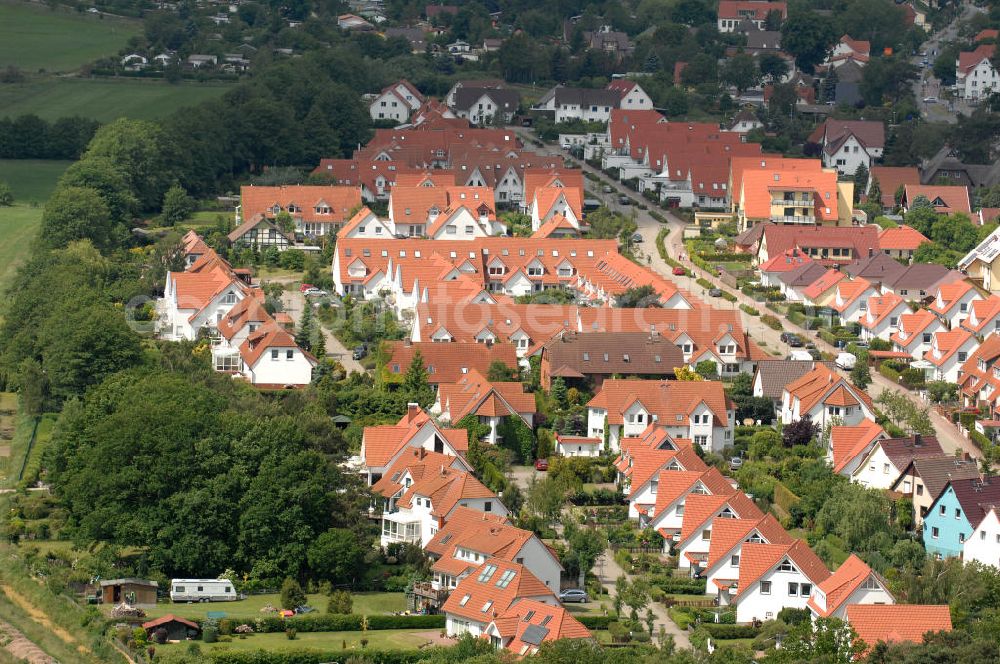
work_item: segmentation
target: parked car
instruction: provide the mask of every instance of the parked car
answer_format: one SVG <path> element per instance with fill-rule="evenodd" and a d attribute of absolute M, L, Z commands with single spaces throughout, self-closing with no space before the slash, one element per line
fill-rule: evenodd
<path fill-rule="evenodd" d="M 352 356 L 354 360 L 360 360 L 367 356 L 367 346 L 363 344 L 356 347 L 353 351 Z"/>
<path fill-rule="evenodd" d="M 815 359 L 809 351 L 805 350 L 794 350 L 789 354 L 787 359 L 795 361 L 811 361 Z"/>
<path fill-rule="evenodd" d="M 803 342 L 799 336 L 793 333 L 786 333 L 788 332 L 780 334 L 780 340 L 786 343 L 792 347 L 801 347 L 804 345 Z"/>
<path fill-rule="evenodd" d="M 301 293 L 305 293 L 310 290 L 312 290 L 316 288 L 313 284 L 304 283 L 300 285 L 300 291 Z"/>
<path fill-rule="evenodd" d="M 634 233 L 631 238 L 632 243 L 641 243 L 643 242 L 643 238 L 641 234 L 639 233 Z"/>
<path fill-rule="evenodd" d="M 743 463 L 743 459 L 740 457 L 732 457 L 729 462 L 729 466 L 732 471 L 738 470 L 742 467 Z"/>
<path fill-rule="evenodd" d="M 543 472 L 548 470 L 549 465 L 547 459 L 537 459 L 533 467 L 538 471 L 542 471 Z"/>
<path fill-rule="evenodd" d="M 619 196 L 619 204 L 623 206 L 627 206 L 631 204 L 631 201 L 629 197 L 623 194 Z"/>
<path fill-rule="evenodd" d="M 559 592 L 559 598 L 561 602 L 566 603 L 574 602 L 581 603 L 585 603 L 589 602 L 589 598 L 585 590 L 579 589 L 567 589 Z"/>
<path fill-rule="evenodd" d="M 297 614 L 304 614 L 311 613 L 316 611 L 316 609 L 310 606 L 306 605 L 302 605 L 295 607 L 294 612 Z"/>
<path fill-rule="evenodd" d="M 675 266 L 672 271 L 673 275 L 678 276 L 685 276 L 687 273 L 685 269 L 685 268 L 679 266 Z"/>
<path fill-rule="evenodd" d="M 711 288 L 708 292 L 709 296 L 714 297 L 721 297 L 722 293 L 721 289 L 717 288 Z"/>
<path fill-rule="evenodd" d="M 326 291 L 318 288 L 312 288 L 302 293 L 307 297 L 316 297 L 329 295 Z"/>
<path fill-rule="evenodd" d="M 610 185 L 603 185 L 602 188 L 602 192 L 606 194 L 612 193 L 613 189 Z"/>
<path fill-rule="evenodd" d="M 923 102 L 926 104 L 932 104 L 937 103 L 938 99 L 934 96 L 924 97 Z"/>

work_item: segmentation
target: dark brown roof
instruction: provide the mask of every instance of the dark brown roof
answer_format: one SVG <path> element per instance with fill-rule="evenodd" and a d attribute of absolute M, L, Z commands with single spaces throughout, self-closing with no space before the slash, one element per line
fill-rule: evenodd
<path fill-rule="evenodd" d="M 814 361 L 769 359 L 758 362 L 757 373 L 760 377 L 763 392 L 762 396 L 773 399 L 781 399 L 785 386 L 797 380 L 813 369 Z M 833 370 L 833 363 L 823 362 L 829 367 Z"/>
<path fill-rule="evenodd" d="M 896 468 L 906 468 L 913 459 L 921 457 L 938 457 L 943 455 L 943 449 L 935 436 L 911 436 L 904 438 L 891 438 L 885 439 L 880 442 L 883 451 Z"/>
<path fill-rule="evenodd" d="M 945 282 L 961 280 L 964 276 L 959 272 L 950 270 L 942 265 L 915 263 L 909 266 L 894 279 L 887 279 L 883 281 L 893 289 L 904 288 L 915 290 L 919 289 L 928 292 L 941 282 L 949 277 L 949 273 L 953 273 L 954 279 Z"/>
<path fill-rule="evenodd" d="M 167 614 L 161 617 L 151 620 L 142 624 L 143 629 L 147 630 L 166 624 L 174 622 L 179 623 L 196 630 L 201 630 L 198 624 L 184 618 L 182 618 L 172 614 Z"/>
<path fill-rule="evenodd" d="M 467 110 L 484 95 L 488 96 L 498 105 L 500 112 L 517 112 L 520 100 L 520 95 L 516 90 L 462 86 L 455 91 L 453 107 L 459 110 Z"/>
<path fill-rule="evenodd" d="M 993 507 L 1000 505 L 1000 477 L 993 476 L 980 479 L 957 479 L 950 482 L 951 486 L 968 522 L 974 527 L 978 525 L 988 510 Z"/>
<path fill-rule="evenodd" d="M 975 461 L 964 461 L 952 456 L 941 456 L 939 457 L 931 457 L 917 458 L 912 461 L 910 470 L 916 476 L 921 478 L 931 500 L 936 500 L 949 481 L 972 479 L 980 477 L 978 465 Z"/>
<path fill-rule="evenodd" d="M 873 282 L 886 283 L 891 283 L 908 269 L 896 260 L 881 252 L 869 257 L 865 256 L 854 262 L 843 266 L 841 270 L 853 278 L 861 277 Z"/>
<path fill-rule="evenodd" d="M 552 375 L 608 375 L 612 374 L 635 375 L 665 375 L 674 373 L 674 368 L 684 365 L 683 353 L 675 344 L 661 336 L 644 333 L 608 333 L 597 332 L 579 335 L 568 334 L 548 343 L 542 353 L 548 357 Z"/>
<path fill-rule="evenodd" d="M 596 105 L 601 106 L 617 107 L 620 101 L 620 94 L 612 90 L 601 89 L 571 88 L 560 87 L 555 89 L 554 94 L 555 103 L 557 107 L 564 104 L 584 106 Z"/>
<path fill-rule="evenodd" d="M 816 262 L 809 262 L 798 268 L 789 272 L 778 275 L 778 279 L 790 287 L 808 286 L 827 273 L 827 268 Z"/>

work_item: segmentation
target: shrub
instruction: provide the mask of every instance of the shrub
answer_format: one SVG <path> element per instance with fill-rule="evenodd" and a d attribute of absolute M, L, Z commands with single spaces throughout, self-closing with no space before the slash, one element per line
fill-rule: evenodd
<path fill-rule="evenodd" d="M 352 612 L 353 604 L 351 593 L 345 590 L 338 590 L 330 593 L 326 611 L 327 614 L 349 614 Z"/>
<path fill-rule="evenodd" d="M 204 643 L 215 643 L 218 639 L 218 629 L 212 625 L 207 627 L 203 628 L 202 636 Z"/>
<path fill-rule="evenodd" d="M 295 640 L 297 637 L 297 631 L 294 627 L 290 627 L 285 630 L 286 639 L 291 640 Z"/>
<path fill-rule="evenodd" d="M 306 603 L 307 599 L 305 594 L 300 584 L 295 580 L 288 576 L 282 584 L 280 596 L 281 604 L 284 609 L 291 610 Z"/>
<path fill-rule="evenodd" d="M 220 635 L 230 635 L 233 633 L 234 627 L 232 620 L 228 619 L 223 619 L 219 621 L 219 625 L 218 627 Z"/>
<path fill-rule="evenodd" d="M 723 290 L 721 293 L 721 297 L 727 301 L 731 302 L 735 302 L 737 299 L 737 297 L 727 291 Z"/>
<path fill-rule="evenodd" d="M 879 373 L 890 380 L 894 382 L 899 382 L 900 375 L 888 362 L 884 362 L 880 364 L 878 369 Z"/>
<path fill-rule="evenodd" d="M 769 327 L 774 330 L 781 330 L 783 326 L 782 322 L 778 318 L 774 316 L 769 314 L 761 315 L 761 322 L 762 322 Z"/>
<path fill-rule="evenodd" d="M 696 278 L 696 283 L 706 289 L 710 289 L 716 287 L 712 283 L 703 277 Z"/>
<path fill-rule="evenodd" d="M 789 625 L 796 625 L 804 622 L 810 620 L 811 613 L 809 609 L 798 609 L 791 607 L 782 608 L 777 615 L 777 619 Z"/>
<path fill-rule="evenodd" d="M 614 614 L 605 616 L 603 615 L 578 616 L 578 620 L 587 628 L 593 630 L 608 630 L 611 623 L 618 619 Z"/>
<path fill-rule="evenodd" d="M 671 594 L 685 594 L 704 595 L 706 588 L 706 583 L 705 579 L 698 579 L 680 578 L 662 575 L 658 575 L 650 578 L 651 585 L 660 588 L 664 593 Z"/>

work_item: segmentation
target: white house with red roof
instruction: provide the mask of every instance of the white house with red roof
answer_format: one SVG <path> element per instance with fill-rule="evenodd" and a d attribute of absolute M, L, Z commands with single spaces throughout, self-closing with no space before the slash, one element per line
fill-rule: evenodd
<path fill-rule="evenodd" d="M 869 488 L 890 489 L 915 458 L 935 457 L 943 455 L 943 450 L 935 437 L 925 437 L 918 434 L 907 438 L 892 438 L 880 437 L 859 456 L 853 471 L 850 476 L 851 481 Z M 841 474 L 845 474 L 847 467 L 841 470 Z"/>
<path fill-rule="evenodd" d="M 587 406 L 588 414 L 588 432 L 595 437 L 607 437 L 609 448 L 617 451 L 621 438 L 639 436 L 651 423 L 663 426 L 671 437 L 689 439 L 706 451 L 718 451 L 731 444 L 735 422 L 735 406 L 725 393 L 721 381 L 675 381 L 607 379 Z"/>
<path fill-rule="evenodd" d="M 602 438 L 566 435 L 555 433 L 555 454 L 559 456 L 576 457 L 596 457 L 600 456 L 604 448 L 604 442 Z"/>
<path fill-rule="evenodd" d="M 1000 75 L 992 64 L 992 59 L 996 52 L 996 44 L 984 44 L 969 52 L 961 52 L 956 63 L 956 87 L 960 96 L 966 99 L 977 101 L 986 97 L 996 91 L 1000 91 Z"/>
<path fill-rule="evenodd" d="M 841 175 L 853 175 L 860 165 L 869 170 L 873 163 L 882 156 L 885 145 L 885 124 L 880 121 L 853 121 L 828 119 L 808 137 L 807 142 L 821 146 L 823 165 L 829 168 L 836 168 Z"/>
<path fill-rule="evenodd" d="M 780 416 L 782 423 L 788 424 L 807 417 L 822 429 L 828 424 L 856 425 L 865 420 L 875 420 L 872 400 L 868 394 L 857 388 L 826 365 L 817 363 L 814 369 L 797 380 L 787 385 L 783 391 Z"/>
<path fill-rule="evenodd" d="M 915 312 L 901 314 L 899 322 L 899 328 L 890 338 L 894 345 L 895 350 L 908 353 L 915 359 L 921 359 L 926 351 L 930 349 L 934 334 L 939 331 L 945 329 L 944 325 L 936 315 L 926 309 L 920 309 Z"/>
<path fill-rule="evenodd" d="M 407 122 L 412 114 L 419 109 L 424 102 L 424 97 L 414 85 L 405 79 L 401 80 L 383 89 L 372 101 L 369 106 L 371 119 L 375 121 L 392 121 L 398 124 Z"/>
<path fill-rule="evenodd" d="M 794 541 L 773 515 L 767 514 L 757 518 L 726 519 L 718 518 L 713 521 L 708 556 L 704 565 L 692 569 L 706 579 L 706 594 L 716 596 L 738 582 L 743 544 L 790 544 Z"/>
<path fill-rule="evenodd" d="M 968 316 L 972 302 L 984 299 L 978 290 L 966 280 L 954 282 L 940 286 L 934 297 L 934 301 L 928 306 L 929 310 L 935 314 L 951 329 L 959 327 Z"/>
<path fill-rule="evenodd" d="M 981 339 L 994 333 L 1000 332 L 1000 296 L 991 293 L 986 299 L 973 300 L 966 319 L 960 323 L 961 327 L 971 332 Z"/>
<path fill-rule="evenodd" d="M 649 110 L 653 109 L 653 102 L 650 96 L 634 81 L 623 78 L 615 78 L 606 87 L 606 89 L 616 92 L 620 97 L 618 108 L 631 111 L 638 110 Z"/>
<path fill-rule="evenodd" d="M 735 32 L 747 21 L 759 30 L 764 30 L 769 13 L 776 12 L 780 17 L 780 23 L 787 19 L 787 3 L 782 1 L 769 2 L 765 0 L 720 0 L 718 8 L 718 21 L 717 25 L 719 33 Z"/>
<path fill-rule="evenodd" d="M 933 336 L 930 349 L 925 352 L 923 358 L 934 366 L 933 373 L 933 380 L 941 380 L 957 384 L 961 366 L 979 345 L 979 341 L 967 330 L 958 327 L 958 329 L 937 331 Z"/>
<path fill-rule="evenodd" d="M 869 296 L 865 310 L 858 320 L 861 327 L 861 338 L 868 341 L 876 338 L 888 341 L 893 334 L 899 329 L 899 322 L 902 315 L 910 312 L 911 310 L 905 300 L 894 293 L 890 292 L 885 294 L 874 294 Z"/>
<path fill-rule="evenodd" d="M 532 218 L 532 232 L 537 232 L 544 225 L 557 215 L 565 219 L 565 224 L 570 224 L 579 234 L 583 223 L 583 189 L 576 187 L 566 187 L 555 184 L 535 188 L 528 213 Z"/>
<path fill-rule="evenodd" d="M 216 327 L 228 311 L 250 293 L 250 287 L 230 268 L 229 264 L 213 253 L 204 256 L 183 272 L 168 272 L 163 296 L 158 302 L 158 335 L 165 340 L 196 340 L 203 330 L 211 337 L 217 336 Z"/>
<path fill-rule="evenodd" d="M 593 639 L 592 633 L 563 606 L 554 606 L 535 600 L 525 599 L 518 602 L 497 617 L 487 626 L 484 635 L 495 648 L 510 651 L 517 657 L 527 657 L 536 654 L 543 643 L 566 639 Z"/>
<path fill-rule="evenodd" d="M 794 247 L 771 257 L 758 267 L 761 277 L 761 284 L 765 286 L 774 286 L 781 287 L 785 284 L 777 277 L 794 271 L 814 262 L 812 258 L 796 247 Z"/>
<path fill-rule="evenodd" d="M 657 472 L 650 483 L 650 491 L 648 499 L 656 501 L 651 505 L 640 504 L 635 501 L 640 512 L 640 524 L 649 526 L 664 538 L 664 550 L 669 551 L 672 543 L 678 541 L 683 530 L 688 499 L 692 496 L 703 496 L 730 497 L 737 491 L 732 480 L 724 476 L 714 467 L 700 469 L 692 462 L 687 465 L 695 470 L 680 470 L 680 465 L 671 464 Z"/>
<path fill-rule="evenodd" d="M 708 565 L 711 541 L 717 524 L 734 520 L 759 520 L 765 516 L 751 499 L 741 491 L 735 489 L 728 495 L 705 495 L 689 494 L 685 500 L 685 508 L 681 530 L 671 542 L 678 555 L 678 569 L 691 569 L 692 574 L 699 574 Z"/>
<path fill-rule="evenodd" d="M 489 558 L 497 558 L 522 565 L 549 588 L 558 592 L 563 569 L 555 552 L 534 533 L 511 525 L 507 517 L 461 506 L 454 509 L 446 522 L 423 548 L 432 561 L 431 570 L 433 576 L 432 585 L 434 589 L 447 591 L 453 589 L 474 570 Z"/>
<path fill-rule="evenodd" d="M 803 540 L 794 540 L 789 543 L 768 544 L 747 542 L 742 545 L 739 563 L 739 573 L 735 584 L 718 590 L 719 606 L 736 606 L 736 623 L 749 623 L 755 620 L 774 620 L 783 608 L 802 609 L 806 607 L 815 586 L 827 580 L 831 575 L 825 565 Z"/>
<path fill-rule="evenodd" d="M 647 439 L 635 439 L 622 453 L 616 461 L 620 486 L 629 503 L 628 517 L 638 520 L 645 525 L 660 513 L 655 507 L 664 500 L 666 495 L 672 493 L 678 482 L 694 486 L 696 482 L 703 480 L 720 490 L 725 488 L 715 473 L 702 479 L 702 474 L 709 470 L 688 441 L 674 441 L 661 431 L 653 431 L 653 437 L 647 440 L 661 441 L 650 446 L 646 444 Z M 672 475 L 661 477 L 663 472 L 680 473 L 691 473 L 688 475 Z M 665 483 L 664 495 L 660 495 L 661 482 Z"/>
<path fill-rule="evenodd" d="M 845 279 L 840 281 L 835 288 L 832 300 L 828 304 L 838 314 L 843 325 L 853 322 L 857 322 L 866 313 L 869 299 L 880 291 L 868 280 L 859 277 L 854 279 Z"/>
<path fill-rule="evenodd" d="M 849 35 L 845 34 L 840 39 L 832 48 L 824 65 L 834 69 L 843 65 L 851 61 L 862 67 L 867 64 L 870 57 L 871 46 L 870 41 L 852 39 Z"/>
<path fill-rule="evenodd" d="M 272 320 L 249 334 L 239 348 L 243 363 L 242 373 L 254 386 L 282 389 L 290 387 L 308 385 L 312 379 L 312 370 L 317 364 L 316 358 L 299 347 L 292 336 L 281 326 Z"/>
<path fill-rule="evenodd" d="M 829 443 L 826 456 L 828 462 L 836 473 L 852 477 L 864 460 L 870 453 L 878 441 L 888 437 L 883 428 L 874 421 L 866 420 L 859 424 L 852 426 L 835 425 L 830 428 Z"/>
<path fill-rule="evenodd" d="M 462 580 L 450 594 L 442 607 L 442 611 L 446 616 L 446 633 L 450 638 L 468 634 L 477 637 L 484 635 L 488 626 L 522 600 L 533 600 L 555 607 L 560 605 L 554 592 L 522 565 L 497 558 L 489 558 L 474 571 Z"/>
<path fill-rule="evenodd" d="M 468 448 L 468 434 L 466 429 L 449 429 L 441 427 L 416 403 L 408 405 L 407 413 L 394 425 L 382 425 L 365 427 L 362 437 L 361 448 L 357 462 L 370 485 L 375 484 L 395 463 L 407 451 L 414 448 L 458 458 L 466 470 L 471 472 L 472 468 L 464 458 Z"/>
<path fill-rule="evenodd" d="M 411 452 L 403 457 L 404 463 L 394 463 L 389 475 L 383 476 L 372 488 L 373 493 L 383 495 L 382 530 L 380 542 L 383 547 L 399 542 L 411 543 L 424 547 L 447 522 L 454 511 L 460 507 L 505 517 L 510 513 L 497 496 L 474 477 L 472 473 L 448 463 L 447 455 L 429 454 L 422 450 Z"/>
<path fill-rule="evenodd" d="M 438 415 L 441 421 L 458 423 L 467 416 L 472 415 L 477 417 L 480 423 L 490 427 L 485 442 L 497 444 L 501 423 L 511 417 L 518 417 L 528 428 L 532 427 L 535 414 L 537 412 L 534 394 L 525 392 L 523 383 L 519 382 L 490 381 L 478 371 L 472 370 L 454 383 L 439 385 L 436 401 L 431 408 L 431 413 Z"/>
<path fill-rule="evenodd" d="M 888 589 L 886 581 L 853 552 L 840 566 L 837 570 L 824 581 L 813 586 L 812 594 L 809 599 L 807 605 L 814 619 L 819 618 L 834 618 L 843 619 L 848 605 L 895 605 L 895 599 Z"/>

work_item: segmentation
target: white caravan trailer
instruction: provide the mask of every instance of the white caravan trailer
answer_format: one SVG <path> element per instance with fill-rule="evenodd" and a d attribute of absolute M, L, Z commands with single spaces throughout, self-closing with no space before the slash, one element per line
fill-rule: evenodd
<path fill-rule="evenodd" d="M 174 602 L 199 602 L 232 601 L 239 600 L 240 596 L 236 593 L 233 583 L 227 579 L 171 579 L 170 599 Z"/>

